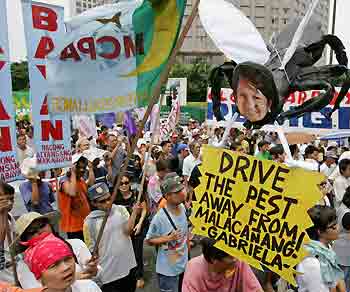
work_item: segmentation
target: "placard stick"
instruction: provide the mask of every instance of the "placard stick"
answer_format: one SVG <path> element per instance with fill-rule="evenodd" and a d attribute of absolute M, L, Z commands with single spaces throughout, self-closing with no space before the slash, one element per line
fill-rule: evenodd
<path fill-rule="evenodd" d="M 16 259 L 14 254 L 10 249 L 11 262 L 14 279 L 15 284 L 17 287 L 21 287 L 18 276 L 17 269 L 17 264 Z M 11 246 L 12 244 L 12 240 L 11 231 L 8 220 L 6 220 L 6 229 L 8 246 Z"/>
<path fill-rule="evenodd" d="M 139 190 L 137 199 L 137 203 L 140 203 L 144 188 L 144 184 L 146 176 L 147 169 L 147 165 L 150 159 L 151 155 L 152 149 L 155 143 L 155 139 L 156 137 L 155 133 L 152 133 L 152 137 L 151 142 L 149 146 L 149 148 L 146 154 L 145 155 L 145 159 L 144 164 L 143 173 Z M 159 111 L 157 114 L 155 122 L 156 128 L 157 129 L 160 125 L 160 109 L 159 107 Z M 164 98 L 163 94 L 160 101 L 160 104 L 161 106 Z"/>
<path fill-rule="evenodd" d="M 286 154 L 288 159 L 292 160 L 293 158 L 291 154 L 291 153 L 288 142 L 285 136 L 282 126 L 278 124 L 277 120 L 274 124 L 277 130 L 278 135 L 281 143 L 283 147 L 284 151 Z"/>
<path fill-rule="evenodd" d="M 153 91 L 150 102 L 148 106 L 145 114 L 141 123 L 139 127 L 136 135 L 128 152 L 128 154 L 117 180 L 112 196 L 111 202 L 108 210 L 105 215 L 98 234 L 95 246 L 93 251 L 93 255 L 97 256 L 98 252 L 98 248 L 109 216 L 112 205 L 116 197 L 118 189 L 119 189 L 122 175 L 126 172 L 129 161 L 136 147 L 136 143 L 141 136 L 143 129 L 150 115 L 154 105 L 158 102 L 161 91 L 163 84 L 167 81 L 170 70 L 173 64 L 175 63 L 177 54 L 181 48 L 187 34 L 197 14 L 200 1 L 201 0 L 197 0 L 193 6 L 192 12 L 187 21 L 178 39 L 175 47 L 170 56 L 169 60 L 160 76 L 160 79 Z"/>

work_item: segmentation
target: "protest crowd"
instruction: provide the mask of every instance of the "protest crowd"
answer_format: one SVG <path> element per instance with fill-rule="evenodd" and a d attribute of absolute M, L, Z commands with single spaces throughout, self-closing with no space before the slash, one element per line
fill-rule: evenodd
<path fill-rule="evenodd" d="M 31 124 L 18 124 L 17 150 L 23 159 L 21 169 L 26 180 L 20 184 L 18 194 L 28 212 L 16 218 L 10 215 L 16 190 L 9 184 L 1 183 L 0 209 L 4 223 L 0 234 L 5 238 L 5 244 L 1 253 L 0 281 L 13 283 L 10 249 L 16 257 L 18 280 L 23 289 L 31 289 L 46 286 L 49 291 L 67 291 L 67 284 L 74 291 L 132 291 L 145 286 L 143 249 L 145 245 L 154 248 L 155 266 L 160 291 L 231 291 L 281 291 L 281 279 L 275 274 L 267 270 L 262 272 L 214 247 L 215 240 L 192 235 L 189 217 L 201 174 L 202 148 L 207 146 L 220 147 L 259 158 L 323 173 L 326 178 L 320 187 L 324 196 L 318 205 L 308 211 L 314 226 L 307 231 L 312 241 L 309 245 L 311 256 L 304 259 L 297 267 L 297 271 L 304 274 L 297 276 L 298 291 L 331 291 L 329 287 L 349 292 L 350 273 L 347 231 L 350 227 L 350 149 L 335 142 L 319 141 L 290 145 L 293 160 L 287 159 L 277 133 L 233 128 L 225 133 L 225 127 L 211 126 L 191 119 L 186 126 L 177 125 L 165 136 L 152 139 L 152 133 L 148 131 L 138 140 L 136 149 L 128 163 L 126 173 L 120 174 L 126 161 L 130 138 L 128 128 L 121 124 L 111 129 L 97 122 L 98 135 L 94 137 L 83 137 L 76 128 L 72 137 L 74 148 L 71 168 L 38 173 L 30 165 L 34 153 L 31 142 Z M 98 233 L 117 181 L 121 176 L 116 198 L 113 203 L 97 254 L 92 256 Z M 191 259 L 191 250 L 201 244 L 202 255 Z M 7 234 L 3 227 L 8 224 L 12 234 Z M 12 237 L 12 246 L 8 246 L 8 236 Z"/>

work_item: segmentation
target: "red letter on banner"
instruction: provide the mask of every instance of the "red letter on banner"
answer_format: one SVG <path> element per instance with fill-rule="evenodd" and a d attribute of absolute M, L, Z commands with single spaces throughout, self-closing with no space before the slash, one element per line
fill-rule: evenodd
<path fill-rule="evenodd" d="M 36 6 L 38 5 L 32 5 L 32 12 L 33 24 L 34 28 L 48 31 L 53 32 L 57 31 L 58 26 L 57 21 L 57 15 L 55 11 L 46 7 Z"/>
<path fill-rule="evenodd" d="M 100 38 L 96 41 L 98 43 L 96 44 L 107 43 L 112 43 L 114 46 L 114 51 L 109 53 L 104 53 L 98 55 L 100 56 L 107 59 L 115 59 L 120 56 L 121 48 L 119 41 L 113 37 L 111 36 L 105 36 Z"/>
<path fill-rule="evenodd" d="M 35 58 L 44 59 L 54 48 L 54 44 L 51 38 L 49 37 L 42 37 L 39 43 L 35 54 Z"/>
<path fill-rule="evenodd" d="M 72 58 L 76 61 L 80 61 L 81 59 L 73 43 L 72 43 L 69 45 L 61 52 L 60 59 L 63 60 L 67 59 Z"/>
<path fill-rule="evenodd" d="M 10 127 L 1 127 L 0 130 L 0 151 L 4 152 L 11 151 L 12 151 L 11 138 Z M 10 117 L 6 111 L 1 100 L 0 101 L 0 120 L 10 120 Z"/>
<path fill-rule="evenodd" d="M 42 141 L 49 141 L 50 139 L 50 134 L 54 140 L 63 140 L 63 127 L 62 120 L 56 120 L 55 123 L 55 128 L 52 124 L 51 121 L 41 121 L 42 135 Z"/>
<path fill-rule="evenodd" d="M 12 151 L 11 139 L 10 128 L 11 127 L 1 127 L 0 130 L 0 151 L 5 152 Z"/>
<path fill-rule="evenodd" d="M 92 60 L 96 60 L 96 47 L 95 49 L 94 39 L 91 37 L 85 37 L 87 38 L 83 38 L 78 41 L 77 46 L 78 48 L 82 53 L 89 54 Z M 86 43 L 86 47 L 85 45 Z"/>

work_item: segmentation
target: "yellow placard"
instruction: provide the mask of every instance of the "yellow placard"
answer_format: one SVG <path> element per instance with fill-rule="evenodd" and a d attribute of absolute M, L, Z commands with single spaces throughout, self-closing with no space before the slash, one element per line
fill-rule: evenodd
<path fill-rule="evenodd" d="M 296 271 L 294 267 L 308 254 L 302 246 L 310 240 L 305 230 L 313 225 L 306 211 L 322 198 L 318 185 L 324 180 L 324 176 L 317 172 L 313 172 L 298 168 L 289 168 L 285 165 L 235 152 L 217 148 L 205 147 L 203 151 L 203 162 L 200 167 L 201 177 L 201 183 L 195 190 L 197 200 L 194 204 L 192 215 L 190 219 L 194 226 L 193 232 L 198 235 L 209 237 L 217 240 L 216 247 L 241 260 L 259 269 L 263 266 L 276 273 L 291 284 L 295 284 L 294 275 Z"/>

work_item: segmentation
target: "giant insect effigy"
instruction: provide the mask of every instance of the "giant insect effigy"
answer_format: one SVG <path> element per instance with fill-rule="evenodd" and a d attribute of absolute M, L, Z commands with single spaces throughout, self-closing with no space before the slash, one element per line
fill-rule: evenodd
<path fill-rule="evenodd" d="M 311 19 L 312 9 L 316 6 L 318 1 L 314 1 L 308 13 L 304 18 L 298 18 L 284 29 L 271 44 L 267 46 L 268 56 L 263 63 L 249 61 L 249 56 L 247 61 L 241 62 L 229 61 L 211 71 L 209 81 L 212 88 L 213 112 L 218 121 L 225 119 L 220 111 L 220 92 L 225 79 L 232 88 L 238 112 L 247 119 L 244 125 L 248 128 L 259 128 L 266 124 L 277 122 L 282 125 L 285 120 L 301 116 L 308 112 L 318 112 L 330 104 L 335 95 L 335 81 L 344 74 L 345 77 L 340 92 L 336 99 L 332 112 L 323 113 L 329 118 L 339 107 L 350 87 L 350 79 L 347 74 L 348 70 L 348 60 L 343 42 L 335 35 L 322 35 L 320 22 Z M 290 110 L 283 111 L 283 105 L 290 94 L 296 91 L 306 91 L 309 90 L 321 90 L 319 95 Z M 339 64 L 319 66 L 315 65 L 323 55 L 327 44 L 334 52 Z"/>

